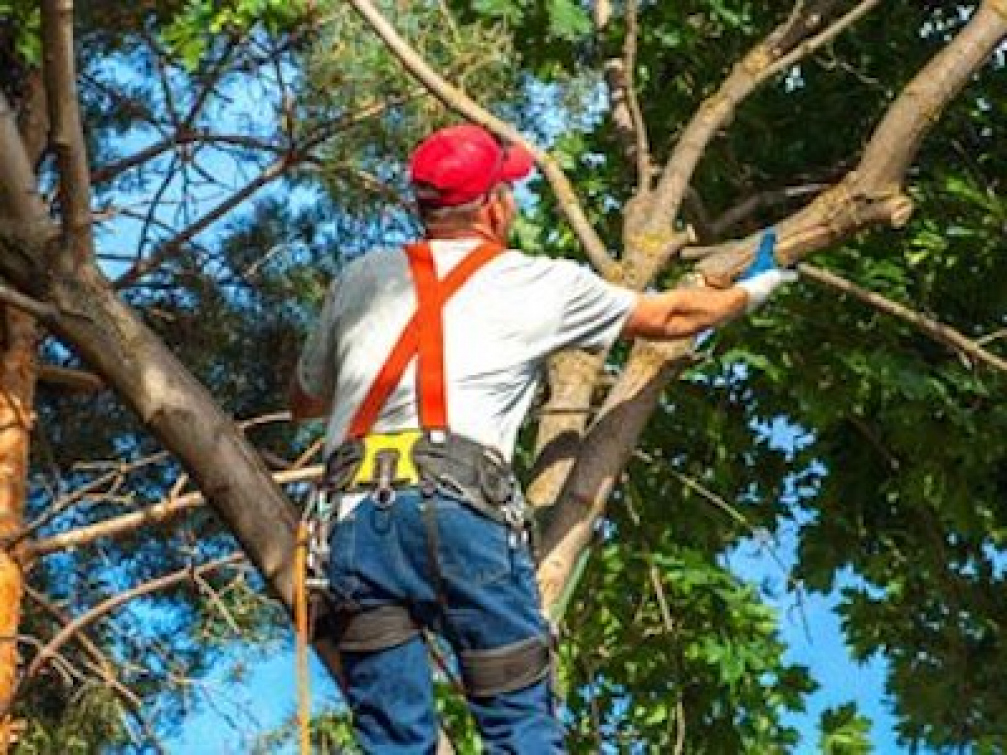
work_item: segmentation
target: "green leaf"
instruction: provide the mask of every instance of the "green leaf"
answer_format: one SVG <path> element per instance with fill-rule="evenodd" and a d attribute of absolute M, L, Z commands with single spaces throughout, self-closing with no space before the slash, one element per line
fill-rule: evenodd
<path fill-rule="evenodd" d="M 822 755 L 865 755 L 873 751 L 869 738 L 870 720 L 859 714 L 855 703 L 848 703 L 836 709 L 823 710 L 820 726 L 822 733 L 820 744 Z"/>
<path fill-rule="evenodd" d="M 548 0 L 547 7 L 549 22 L 549 34 L 558 39 L 572 41 L 591 31 L 591 21 L 585 9 L 579 4 L 573 0 Z"/>
<path fill-rule="evenodd" d="M 472 7 L 475 12 L 493 19 L 516 25 L 520 23 L 524 15 L 525 9 L 523 0 L 474 0 Z"/>

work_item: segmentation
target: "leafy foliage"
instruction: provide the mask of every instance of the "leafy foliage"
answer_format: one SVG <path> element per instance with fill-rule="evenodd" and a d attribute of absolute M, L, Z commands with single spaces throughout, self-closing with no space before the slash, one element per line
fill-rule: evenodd
<path fill-rule="evenodd" d="M 821 725 L 822 733 L 820 748 L 823 755 L 866 755 L 872 751 L 868 738 L 869 722 L 858 714 L 855 704 L 847 704 L 833 710 L 823 711 Z"/>

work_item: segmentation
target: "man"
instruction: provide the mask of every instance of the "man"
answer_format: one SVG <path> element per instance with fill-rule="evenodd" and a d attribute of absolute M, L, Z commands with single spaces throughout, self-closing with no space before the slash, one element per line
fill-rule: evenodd
<path fill-rule="evenodd" d="M 504 248 L 516 211 L 511 184 L 529 175 L 532 157 L 522 148 L 502 145 L 484 129 L 468 123 L 436 131 L 411 156 L 410 173 L 425 230 L 425 239 L 406 248 L 368 254 L 348 265 L 328 293 L 319 324 L 306 343 L 292 387 L 291 404 L 295 418 L 329 415 L 326 447 L 329 483 L 339 494 L 333 520 L 328 574 L 349 703 L 361 747 L 371 753 L 433 753 L 437 735 L 429 659 L 421 630 L 440 633 L 454 649 L 470 706 L 488 752 L 543 754 L 563 752 L 563 730 L 555 715 L 549 687 L 549 630 L 540 612 L 522 499 L 509 468 L 518 429 L 531 404 L 545 358 L 563 348 L 603 349 L 618 337 L 683 338 L 714 327 L 759 304 L 793 274 L 773 269 L 734 287 L 641 294 L 611 285 L 572 261 L 532 257 Z"/>

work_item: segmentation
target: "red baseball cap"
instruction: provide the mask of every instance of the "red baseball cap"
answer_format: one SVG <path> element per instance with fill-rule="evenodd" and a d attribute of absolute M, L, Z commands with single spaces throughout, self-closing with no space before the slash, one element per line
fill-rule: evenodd
<path fill-rule="evenodd" d="M 487 130 L 475 124 L 461 124 L 440 129 L 420 143 L 410 158 L 410 177 L 417 197 L 421 204 L 438 207 L 458 206 L 472 202 L 486 195 L 498 184 L 525 178 L 534 166 L 534 157 L 520 145 L 503 145 Z"/>

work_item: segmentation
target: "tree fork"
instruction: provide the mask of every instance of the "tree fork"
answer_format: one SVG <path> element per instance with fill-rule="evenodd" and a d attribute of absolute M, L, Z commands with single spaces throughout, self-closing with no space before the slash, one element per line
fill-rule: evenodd
<path fill-rule="evenodd" d="M 860 167 L 804 209 L 778 226 L 780 239 L 776 258 L 790 265 L 811 253 L 869 226 L 885 222 L 899 227 L 907 222 L 913 208 L 910 200 L 900 191 L 903 177 L 934 120 L 934 113 L 939 113 L 986 61 L 1007 33 L 1007 16 L 1002 11 L 1003 0 L 986 1 L 958 36 L 926 65 L 889 110 L 869 142 Z M 580 552 L 588 545 L 595 523 L 603 514 L 613 488 L 667 380 L 674 374 L 673 361 L 689 351 L 689 341 L 658 346 L 637 344 L 621 380 L 612 391 L 594 426 L 585 438 L 578 459 L 557 504 L 556 515 L 543 539 L 543 563 L 539 570 L 544 602 L 548 606 L 558 598 Z M 724 246 L 724 253 L 704 259 L 699 267 L 705 275 L 731 278 L 754 256 L 758 236 Z"/>

